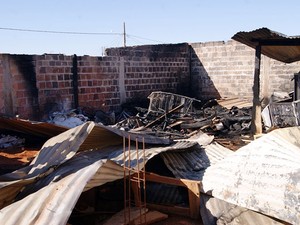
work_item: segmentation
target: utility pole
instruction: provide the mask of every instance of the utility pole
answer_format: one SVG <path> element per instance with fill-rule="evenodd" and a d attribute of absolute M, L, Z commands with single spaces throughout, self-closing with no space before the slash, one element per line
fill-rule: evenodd
<path fill-rule="evenodd" d="M 123 22 L 123 39 L 124 47 L 126 47 L 126 35 L 125 22 Z"/>

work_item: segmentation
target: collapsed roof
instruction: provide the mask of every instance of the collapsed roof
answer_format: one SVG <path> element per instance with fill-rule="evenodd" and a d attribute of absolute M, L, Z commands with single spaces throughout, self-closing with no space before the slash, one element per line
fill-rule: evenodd
<path fill-rule="evenodd" d="M 299 143 L 300 127 L 295 127 L 276 130 L 252 142 L 234 153 L 228 149 L 213 141 L 214 137 L 198 131 L 197 134 L 184 139 L 171 141 L 165 137 L 161 137 L 149 135 L 144 129 L 146 125 L 138 129 L 126 130 L 111 126 L 106 126 L 92 122 L 87 122 L 69 130 L 49 124 L 33 123 L 29 121 L 2 119 L 5 124 L 2 128 L 9 128 L 15 131 L 27 132 L 41 136 L 59 134 L 51 138 L 44 144 L 36 158 L 27 166 L 11 173 L 0 176 L 0 221 L 4 224 L 31 224 L 34 220 L 43 223 L 62 224 L 66 223 L 81 193 L 93 188 L 124 177 L 124 165 L 142 169 L 143 153 L 141 148 L 137 146 L 137 153 L 129 153 L 129 145 L 124 155 L 124 142 L 126 138 L 139 142 L 144 141 L 149 145 L 144 149 L 146 162 L 159 153 L 163 162 L 176 178 L 202 181 L 204 194 L 201 198 L 201 215 L 204 221 L 209 221 L 205 225 L 216 219 L 220 222 L 230 216 L 232 221 L 241 219 L 249 221 L 264 221 L 264 224 L 273 224 L 276 220 L 280 224 L 287 222 L 292 223 L 299 223 L 299 210 L 296 206 L 300 188 L 298 184 L 300 167 Z M 184 106 L 183 115 L 190 113 L 192 99 L 179 96 L 166 95 L 158 93 L 151 103 L 155 106 L 152 111 L 166 110 L 158 114 L 158 118 L 165 118 L 172 109 Z M 172 98 L 172 105 L 165 104 L 168 97 Z M 203 212 L 203 207 L 209 211 Z"/>
<path fill-rule="evenodd" d="M 1 224 L 32 224 L 35 220 L 42 224 L 48 224 L 51 220 L 51 224 L 65 224 L 67 221 L 81 193 L 90 189 L 108 182 L 117 180 L 124 177 L 123 164 L 128 162 L 133 169 L 137 167 L 142 168 L 140 158 L 144 157 L 140 149 L 139 154 L 133 153 L 124 158 L 122 142 L 122 137 L 109 130 L 104 127 L 93 122 L 89 122 L 66 131 L 48 140 L 43 146 L 40 152 L 32 162 L 27 166 L 11 173 L 0 176 L 0 205 L 1 209 L 0 218 Z M 145 149 L 145 156 L 146 162 L 156 155 L 164 151 L 186 149 L 206 140 L 197 139 L 193 141 L 178 141 L 167 146 L 163 147 L 157 145 Z M 130 134 L 121 133 L 128 138 Z M 152 145 L 152 139 L 148 139 Z"/>
<path fill-rule="evenodd" d="M 300 207 L 299 209 L 300 187 L 299 178 L 300 172 L 300 127 L 289 127 L 280 129 L 273 131 L 241 148 L 221 161 L 207 169 L 204 175 L 202 183 L 204 192 L 209 193 L 213 196 L 224 201 L 271 216 L 293 224 L 300 224 Z"/>

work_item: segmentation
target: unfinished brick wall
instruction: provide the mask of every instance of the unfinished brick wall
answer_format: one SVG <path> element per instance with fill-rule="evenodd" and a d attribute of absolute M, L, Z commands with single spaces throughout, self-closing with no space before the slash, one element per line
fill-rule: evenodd
<path fill-rule="evenodd" d="M 82 56 L 78 58 L 78 64 L 79 86 L 78 84 L 79 92 L 79 106 L 83 108 L 90 108 L 99 109 L 107 111 L 120 107 L 120 97 L 118 84 L 119 74 L 119 59 L 115 57 L 102 57 Z"/>
<path fill-rule="evenodd" d="M 72 56 L 59 55 L 55 54 L 49 54 L 45 55 L 35 56 L 35 60 L 36 64 L 35 68 L 36 72 L 36 83 L 38 90 L 39 108 L 40 106 L 41 116 L 52 111 L 57 111 L 68 110 L 72 108 L 73 97 L 72 80 Z"/>
<path fill-rule="evenodd" d="M 188 44 L 178 44 L 176 45 L 144 46 L 112 49 L 107 49 L 107 56 L 102 57 L 86 56 L 67 56 L 59 54 L 50 54 L 30 56 L 31 55 L 1 55 L 1 65 L 0 75 L 3 88 L 1 95 L 5 97 L 5 102 L 0 102 L 3 107 L 0 112 L 12 116 L 19 113 L 21 118 L 38 119 L 48 119 L 47 115 L 54 111 L 61 111 L 79 107 L 80 108 L 100 109 L 106 111 L 120 110 L 121 104 L 131 100 L 138 100 L 145 99 L 152 91 L 165 91 L 184 94 L 188 91 L 189 79 L 189 48 Z"/>
<path fill-rule="evenodd" d="M 164 91 L 189 95 L 190 76 L 189 59 L 189 44 L 175 44 L 173 45 L 165 45 L 143 46 L 108 49 L 106 54 L 109 56 L 118 57 L 120 64 L 119 68 L 120 78 L 124 79 L 119 81 L 125 83 L 125 90 L 120 90 L 121 99 L 132 99 L 145 98 L 153 91 Z"/>
<path fill-rule="evenodd" d="M 113 48 L 105 50 L 107 55 L 103 57 L 83 56 L 77 57 L 78 73 L 78 95 L 79 107 L 84 108 L 88 107 L 106 111 L 115 110 L 119 110 L 122 103 L 144 99 L 153 91 L 165 91 L 177 93 L 186 94 L 188 90 L 189 80 L 189 46 L 186 44 L 179 44 L 175 45 L 144 46 L 121 48 Z"/>
<path fill-rule="evenodd" d="M 262 67 L 263 73 L 263 78 L 262 78 L 264 82 L 262 86 L 265 90 L 265 92 L 270 93 L 271 93 L 275 90 L 276 91 L 287 91 L 289 92 L 294 90 L 294 81 L 291 80 L 294 78 L 294 74 L 299 72 L 300 70 L 300 61 L 293 63 L 289 64 L 278 62 L 280 61 L 273 60 L 267 57 L 263 57 L 263 63 Z M 265 75 L 269 74 L 269 76 Z"/>
<path fill-rule="evenodd" d="M 232 40 L 227 42 L 221 42 L 195 43 L 191 44 L 192 48 L 193 48 L 191 62 L 192 64 L 191 69 L 192 89 L 196 96 L 201 99 L 208 99 L 222 97 L 236 97 L 252 99 L 252 92 L 254 69 L 255 50 L 241 43 Z M 300 62 L 296 62 L 291 64 L 287 64 L 262 56 L 261 65 L 261 97 L 269 97 L 274 91 L 286 91 L 288 92 L 293 90 L 293 82 L 289 82 L 295 72 L 296 74 L 300 69 Z"/>
<path fill-rule="evenodd" d="M 0 109 L 1 109 L 0 113 L 5 115 L 14 116 L 20 115 L 24 118 L 33 118 L 39 113 L 38 104 L 38 92 L 37 92 L 34 67 L 34 61 L 32 56 L 26 55 L 11 55 L 5 54 L 0 56 L 1 65 L 0 74 L 1 96 Z"/>
<path fill-rule="evenodd" d="M 109 57 L 74 56 L 56 55 L 48 55 L 36 56 L 37 85 L 39 90 L 39 99 L 41 110 L 46 114 L 52 111 L 66 111 L 78 107 L 84 108 L 86 107 L 105 110 L 108 110 L 112 103 L 118 104 L 114 98 L 117 98 L 118 90 L 111 84 L 116 83 L 118 76 L 116 69 L 111 67 L 113 59 Z M 75 69 L 78 76 L 76 79 L 74 75 Z M 75 98 L 79 98 L 76 100 L 77 107 L 75 104 Z M 78 84 L 74 87 L 75 82 Z"/>
<path fill-rule="evenodd" d="M 146 98 L 152 91 L 164 91 L 196 97 L 204 100 L 213 98 L 226 97 L 239 97 L 252 99 L 252 91 L 254 68 L 254 50 L 244 45 L 234 41 L 216 42 L 185 44 L 143 46 L 107 49 L 106 56 L 101 57 L 89 56 L 67 56 L 59 54 L 32 55 L 14 55 L 4 54 L 0 55 L 0 113 L 12 116 L 19 114 L 21 118 L 30 119 L 45 119 L 49 112 L 67 110 L 78 107 L 83 108 L 100 109 L 106 111 L 120 110 L 120 104 L 133 100 L 137 101 Z M 262 55 L 261 72 L 261 96 L 268 97 L 274 91 L 293 91 L 292 76 L 300 71 L 300 62 L 285 64 L 269 58 Z"/>

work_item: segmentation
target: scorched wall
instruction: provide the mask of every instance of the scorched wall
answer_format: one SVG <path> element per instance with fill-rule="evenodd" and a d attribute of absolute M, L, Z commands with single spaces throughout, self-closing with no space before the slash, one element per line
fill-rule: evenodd
<path fill-rule="evenodd" d="M 101 57 L 89 56 L 69 56 L 58 54 L 32 55 L 14 55 L 4 54 L 0 55 L 0 113 L 9 116 L 19 116 L 25 119 L 46 119 L 50 112 L 66 110 L 73 108 L 81 108 L 99 109 L 105 111 L 120 110 L 123 102 L 144 100 L 152 91 L 164 91 L 196 97 L 201 100 L 224 97 L 235 97 L 252 99 L 252 92 L 254 68 L 254 50 L 236 41 L 212 42 L 187 44 L 153 45 L 119 48 L 111 48 L 106 50 L 106 56 Z M 261 70 L 261 98 L 267 98 L 275 91 L 293 91 L 293 74 L 300 72 L 300 63 L 285 64 L 269 58 L 262 55 Z"/>
<path fill-rule="evenodd" d="M 51 54 L 28 56 L 31 60 L 31 69 L 30 73 L 24 70 L 19 71 L 20 66 L 23 62 L 14 60 L 15 55 L 1 55 L 0 72 L 0 84 L 2 88 L 0 94 L 5 99 L 0 102 L 0 113 L 11 116 L 20 115 L 21 118 L 30 119 L 47 119 L 49 112 L 68 110 L 72 108 L 82 108 L 99 109 L 106 111 L 119 110 L 122 103 L 144 99 L 153 91 L 165 91 L 183 94 L 187 94 L 189 82 L 189 48 L 188 44 L 177 44 L 175 45 L 143 46 L 111 49 L 107 49 L 107 56 L 102 57 L 84 56 L 69 56 L 57 54 Z M 35 87 L 36 92 L 26 92 L 27 89 L 31 89 Z M 22 96 L 16 94 L 22 91 Z M 27 84 L 30 79 L 32 84 Z"/>

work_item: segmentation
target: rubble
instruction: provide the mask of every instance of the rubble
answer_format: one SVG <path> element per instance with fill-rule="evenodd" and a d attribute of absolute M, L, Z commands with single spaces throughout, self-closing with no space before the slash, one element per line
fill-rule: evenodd
<path fill-rule="evenodd" d="M 106 185 L 115 198 L 124 197 L 124 206 L 118 202 L 118 207 L 127 207 L 132 210 L 130 223 L 141 224 L 143 214 L 149 223 L 169 216 L 156 211 L 143 212 L 153 208 L 190 217 L 205 225 L 220 224 L 300 224 L 299 196 L 300 190 L 299 181 L 300 161 L 299 146 L 300 126 L 299 73 L 295 78 L 295 94 L 293 99 L 290 93 L 275 92 L 265 106 L 262 115 L 264 123 L 263 130 L 269 133 L 261 135 L 259 81 L 260 52 L 272 58 L 288 63 L 299 60 L 298 39 L 283 36 L 266 28 L 262 28 L 248 33 L 240 32 L 232 38 L 256 49 L 255 67 L 252 104 L 239 99 L 213 99 L 204 103 L 194 98 L 166 92 L 154 92 L 150 94 L 148 108 L 137 107 L 132 111 L 124 109 L 119 113 L 112 112 L 108 113 L 98 110 L 82 109 L 70 110 L 71 101 L 67 98 L 57 105 L 58 112 L 52 113 L 48 122 L 53 125 L 27 122 L 29 121 L 0 119 L 0 129 L 36 135 L 47 139 L 31 162 L 12 172 L 0 176 L 0 223 L 8 225 L 17 224 L 81 224 L 75 219 L 71 220 L 73 210 L 79 212 L 83 216 L 101 215 L 101 222 L 107 219 L 107 215 L 116 214 L 110 219 L 106 220 L 106 224 L 126 224 L 126 211 L 99 211 L 99 205 L 107 205 L 101 201 L 98 205 L 80 204 L 79 199 L 85 193 L 91 192 L 92 204 L 99 199 L 98 187 Z M 16 147 L 25 144 L 19 139 L 5 134 L 0 140 L 0 148 Z M 256 141 L 246 140 L 249 136 L 252 118 L 253 131 L 261 136 Z M 284 46 L 275 46 L 273 41 L 282 42 Z M 102 190 L 109 201 L 108 191 Z M 288 44 L 293 50 L 282 48 Z M 176 220 L 172 224 L 180 224 Z M 17 155 L 19 161 L 22 155 Z"/>
<path fill-rule="evenodd" d="M 89 120 L 90 119 L 82 114 L 79 114 L 75 113 L 75 110 L 70 110 L 72 111 L 64 112 L 53 112 L 50 116 L 50 120 L 49 118 L 48 123 L 50 123 L 65 127 L 70 128 L 72 128 L 81 125 Z"/>
<path fill-rule="evenodd" d="M 262 117 L 266 131 L 269 131 L 276 128 L 281 128 L 295 126 L 299 126 L 300 124 L 300 117 L 299 113 L 300 109 L 300 100 L 293 100 L 291 96 L 293 93 L 278 92 L 274 92 L 271 97 L 270 100 L 267 105 L 263 108 L 262 113 Z"/>
<path fill-rule="evenodd" d="M 124 131 L 161 138 L 171 140 L 186 139 L 194 135 L 200 130 L 214 136 L 225 146 L 235 150 L 239 147 L 244 144 L 240 137 L 250 133 L 251 117 L 251 108 L 248 101 L 235 99 L 212 100 L 208 101 L 204 104 L 199 100 L 185 96 L 172 93 L 164 92 L 152 92 L 148 97 L 149 101 L 148 108 L 136 107 L 132 104 L 127 104 L 120 113 L 114 112 L 107 113 L 100 110 L 96 110 L 86 107 L 77 111 L 73 110 L 52 113 L 48 122 L 65 127 L 71 128 L 82 124 L 88 121 L 94 121 L 97 123 Z M 233 106 L 236 104 L 243 107 Z"/>
<path fill-rule="evenodd" d="M 113 125 L 113 127 L 123 130 L 134 132 L 141 132 L 161 137 L 168 138 L 172 140 L 183 139 L 189 138 L 200 130 L 206 133 L 213 135 L 222 139 L 230 137 L 230 138 L 243 135 L 250 133 L 251 117 L 251 107 L 246 107 L 240 108 L 233 106 L 229 109 L 218 104 L 217 100 L 212 100 L 201 106 L 201 101 L 184 96 L 163 92 L 154 92 L 148 97 L 150 100 L 148 110 L 137 108 L 139 112 L 134 116 L 129 117 Z"/>
<path fill-rule="evenodd" d="M 155 92 L 150 95 L 148 108 L 136 107 L 132 110 L 126 109 L 119 113 L 105 113 L 100 110 L 90 111 L 86 109 L 77 112 L 73 110 L 53 113 L 49 124 L 44 123 L 34 123 L 17 119 L 11 120 L 0 118 L 0 128 L 19 132 L 36 134 L 50 139 L 41 147 L 39 153 L 31 163 L 20 169 L 0 177 L 0 204 L 1 208 L 0 221 L 8 220 L 7 224 L 15 224 L 9 217 L 18 210 L 27 211 L 26 215 L 15 214 L 14 220 L 25 219 L 32 222 L 35 218 L 30 215 L 37 213 L 40 220 L 45 222 L 56 218 L 54 224 L 66 223 L 69 217 L 75 220 L 77 216 L 95 215 L 100 214 L 105 218 L 117 212 L 98 212 L 96 206 L 86 205 L 88 210 L 81 210 L 80 214 L 75 204 L 81 193 L 128 176 L 135 171 L 140 171 L 145 165 L 141 161 L 154 162 L 159 157 L 166 171 L 161 170 L 161 165 L 155 164 L 156 174 L 151 170 L 151 166 L 147 167 L 146 180 L 151 183 L 147 195 L 147 207 L 164 212 L 173 212 L 199 220 L 200 213 L 199 206 L 203 218 L 207 216 L 207 221 L 227 221 L 232 212 L 230 207 L 235 207 L 231 220 L 253 217 L 272 222 L 267 215 L 276 216 L 264 210 L 265 215 L 260 215 L 254 211 L 255 207 L 244 204 L 232 206 L 231 202 L 224 202 L 226 213 L 222 214 L 223 210 L 217 210 L 213 204 L 221 204 L 215 199 L 200 206 L 200 190 L 211 198 L 210 187 L 215 188 L 213 183 L 208 183 L 212 178 L 207 176 L 207 170 L 211 171 L 221 165 L 220 162 L 230 161 L 230 169 L 233 165 L 234 157 L 241 155 L 239 148 L 249 143 L 248 137 L 250 133 L 251 117 L 251 108 L 244 101 L 230 100 L 210 100 L 204 104 L 199 100 L 184 96 L 165 92 Z M 167 218 L 167 215 L 150 210 L 146 217 L 154 221 Z M 211 218 L 205 207 L 213 207 L 218 218 Z M 137 186 L 134 186 L 132 200 L 139 202 Z M 297 221 L 285 218 L 285 214 L 281 214 L 279 219 L 286 221 Z M 50 207 L 51 213 L 45 210 L 44 203 Z M 200 189 L 203 177 L 205 182 L 204 189 Z M 77 214 L 72 217 L 71 212 L 73 207 Z M 136 153 L 130 153 L 130 148 L 136 149 Z M 114 215 L 120 220 L 124 219 L 120 215 Z M 63 198 L 64 204 L 57 204 Z M 130 165 L 128 172 L 123 169 Z M 136 179 L 138 172 L 131 176 Z M 53 194 L 53 198 L 48 199 L 49 194 Z M 11 191 L 9 195 L 5 195 L 7 190 Z M 55 212 L 67 212 L 63 215 Z M 238 102 L 237 107 L 231 104 Z M 132 223 L 138 223 L 139 218 Z M 72 224 L 74 220 L 68 220 Z M 37 197 L 40 201 L 36 202 Z"/>
<path fill-rule="evenodd" d="M 25 139 L 23 138 L 19 138 L 15 136 L 13 136 L 1 134 L 0 137 L 0 149 L 12 147 L 17 146 L 21 146 L 25 143 Z"/>

